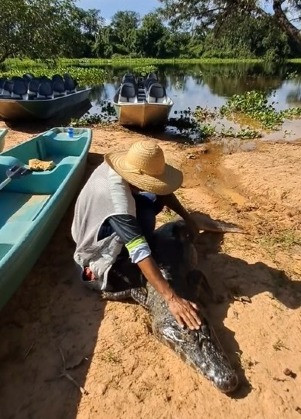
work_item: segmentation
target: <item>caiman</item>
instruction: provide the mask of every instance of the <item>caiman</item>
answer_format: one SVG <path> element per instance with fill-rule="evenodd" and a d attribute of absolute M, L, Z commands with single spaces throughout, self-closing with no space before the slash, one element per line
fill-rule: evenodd
<path fill-rule="evenodd" d="M 216 337 L 215 333 L 204 313 L 204 307 L 200 304 L 212 291 L 203 273 L 195 269 L 197 262 L 197 253 L 183 219 L 165 224 L 154 232 L 154 239 L 152 247 L 153 255 L 165 279 L 169 282 L 171 286 L 180 296 L 197 304 L 199 308 L 199 314 L 203 323 L 199 330 L 191 330 L 180 326 L 170 312 L 166 303 L 160 295 L 148 282 L 144 282 L 145 286 L 113 292 L 102 292 L 102 299 L 113 300 L 121 300 L 130 297 L 150 311 L 152 319 L 152 329 L 155 336 L 162 342 L 170 347 L 188 364 L 212 382 L 216 388 L 225 393 L 233 392 L 238 387 L 238 378 Z"/>

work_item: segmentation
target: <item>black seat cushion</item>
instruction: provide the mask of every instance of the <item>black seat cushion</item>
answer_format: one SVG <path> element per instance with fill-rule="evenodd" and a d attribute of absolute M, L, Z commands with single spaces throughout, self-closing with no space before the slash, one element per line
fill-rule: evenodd
<path fill-rule="evenodd" d="M 150 86 L 149 91 L 149 96 L 153 97 L 157 99 L 164 98 L 162 97 L 166 96 L 165 88 L 160 84 L 158 83 L 154 83 Z"/>
<path fill-rule="evenodd" d="M 128 73 L 124 75 L 122 81 L 122 83 L 126 83 L 127 82 L 131 83 L 135 85 L 136 81 L 134 75 L 130 73 Z"/>
<path fill-rule="evenodd" d="M 59 80 L 61 79 L 58 78 L 53 81 L 52 86 L 54 92 L 60 94 L 64 94 L 66 90 L 65 87 L 65 85 L 63 79 Z"/>
<path fill-rule="evenodd" d="M 76 86 L 74 80 L 70 77 L 66 77 L 64 78 L 64 82 L 65 90 L 66 90 L 70 92 L 74 91 Z"/>
<path fill-rule="evenodd" d="M 22 96 L 26 94 L 27 92 L 28 86 L 27 82 L 23 79 L 18 79 L 14 81 L 13 88 L 13 93 L 16 95 Z"/>
<path fill-rule="evenodd" d="M 147 78 L 144 83 L 146 89 L 150 89 L 149 88 L 152 84 L 157 83 L 157 79 L 153 78 Z"/>
<path fill-rule="evenodd" d="M 3 84 L 3 88 L 4 90 L 10 92 L 8 93 L 12 93 L 13 87 L 14 82 L 11 80 L 5 80 Z"/>
<path fill-rule="evenodd" d="M 122 84 L 120 91 L 120 96 L 125 97 L 128 99 L 133 98 L 136 96 L 136 89 L 133 83 L 125 82 L 126 83 Z"/>
<path fill-rule="evenodd" d="M 32 93 L 36 93 L 38 92 L 39 84 L 40 86 L 40 81 L 38 79 L 34 78 L 35 79 L 30 80 L 28 87 L 29 91 L 34 92 Z"/>
<path fill-rule="evenodd" d="M 57 74 L 56 74 L 52 76 L 52 80 L 53 82 L 58 81 L 62 81 L 63 83 L 63 77 L 61 75 Z"/>
<path fill-rule="evenodd" d="M 52 96 L 53 92 L 52 83 L 49 81 L 42 81 L 39 86 L 38 91 L 39 95 L 43 96 L 48 97 Z"/>
<path fill-rule="evenodd" d="M 23 75 L 23 79 L 26 80 L 30 81 L 30 80 L 34 79 L 34 75 L 31 73 L 27 73 Z"/>
<path fill-rule="evenodd" d="M 8 78 L 0 78 L 0 89 L 3 89 L 4 84 L 7 79 Z"/>

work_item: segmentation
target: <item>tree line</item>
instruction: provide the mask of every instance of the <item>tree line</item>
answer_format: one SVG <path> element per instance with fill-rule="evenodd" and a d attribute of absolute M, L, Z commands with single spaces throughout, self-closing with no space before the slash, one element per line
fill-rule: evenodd
<path fill-rule="evenodd" d="M 24 57 L 44 59 L 53 59 L 59 57 L 82 58 L 110 58 L 126 56 L 136 58 L 142 57 L 163 58 L 245 58 L 260 57 L 272 61 L 300 55 L 301 49 L 301 34 L 299 28 L 301 21 L 301 0 L 273 0 L 264 2 L 253 0 L 159 0 L 162 5 L 154 12 L 141 17 L 135 11 L 118 11 L 107 24 L 101 15 L 101 11 L 96 9 L 85 10 L 76 6 L 76 0 L 0 0 L 0 63 L 11 57 Z"/>

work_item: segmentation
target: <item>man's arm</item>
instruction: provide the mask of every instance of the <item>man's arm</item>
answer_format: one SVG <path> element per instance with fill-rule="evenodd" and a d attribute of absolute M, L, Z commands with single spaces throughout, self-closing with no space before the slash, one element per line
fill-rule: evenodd
<path fill-rule="evenodd" d="M 162 196 L 160 197 L 162 201 L 160 201 L 170 209 L 177 213 L 178 215 L 184 219 L 187 225 L 193 236 L 195 236 L 198 234 L 199 230 L 197 225 L 191 216 L 187 211 L 182 205 L 174 194 L 173 193 L 168 195 Z"/>
<path fill-rule="evenodd" d="M 138 225 L 136 220 L 133 216 L 125 215 L 113 216 L 108 218 L 108 222 L 113 229 L 125 244 L 129 252 L 132 262 L 137 264 L 146 279 L 159 293 L 167 303 L 170 311 L 181 326 L 187 325 L 191 329 L 198 329 L 201 323 L 197 311 L 197 306 L 193 303 L 182 298 L 177 295 L 164 278 L 159 268 L 154 260 L 151 256 L 151 251 Z"/>
<path fill-rule="evenodd" d="M 163 277 L 156 263 L 151 256 L 150 256 L 137 263 L 146 279 L 159 293 L 167 303 L 170 311 L 182 328 L 185 324 L 192 330 L 199 329 L 201 322 L 197 312 L 197 305 L 178 296 Z"/>

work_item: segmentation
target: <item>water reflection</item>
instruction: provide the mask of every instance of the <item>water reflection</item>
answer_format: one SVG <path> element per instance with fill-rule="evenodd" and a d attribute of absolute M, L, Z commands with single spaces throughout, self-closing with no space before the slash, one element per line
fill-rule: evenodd
<path fill-rule="evenodd" d="M 258 90 L 267 93 L 269 100 L 277 110 L 286 109 L 293 106 L 301 106 L 301 65 L 291 64 L 280 66 L 275 66 L 260 64 L 244 64 L 228 65 L 224 64 L 164 65 L 158 65 L 158 72 L 159 80 L 165 85 L 168 95 L 174 100 L 174 106 L 172 112 L 178 112 L 189 107 L 193 110 L 198 106 L 212 108 L 221 106 L 226 103 L 227 99 L 235 94 L 241 94 L 251 90 Z M 92 107 L 89 114 L 99 114 L 104 101 L 112 101 L 115 92 L 118 87 L 123 74 L 131 69 L 127 67 L 119 67 L 105 66 L 108 75 L 106 83 L 102 86 L 95 86 L 91 93 Z"/>

